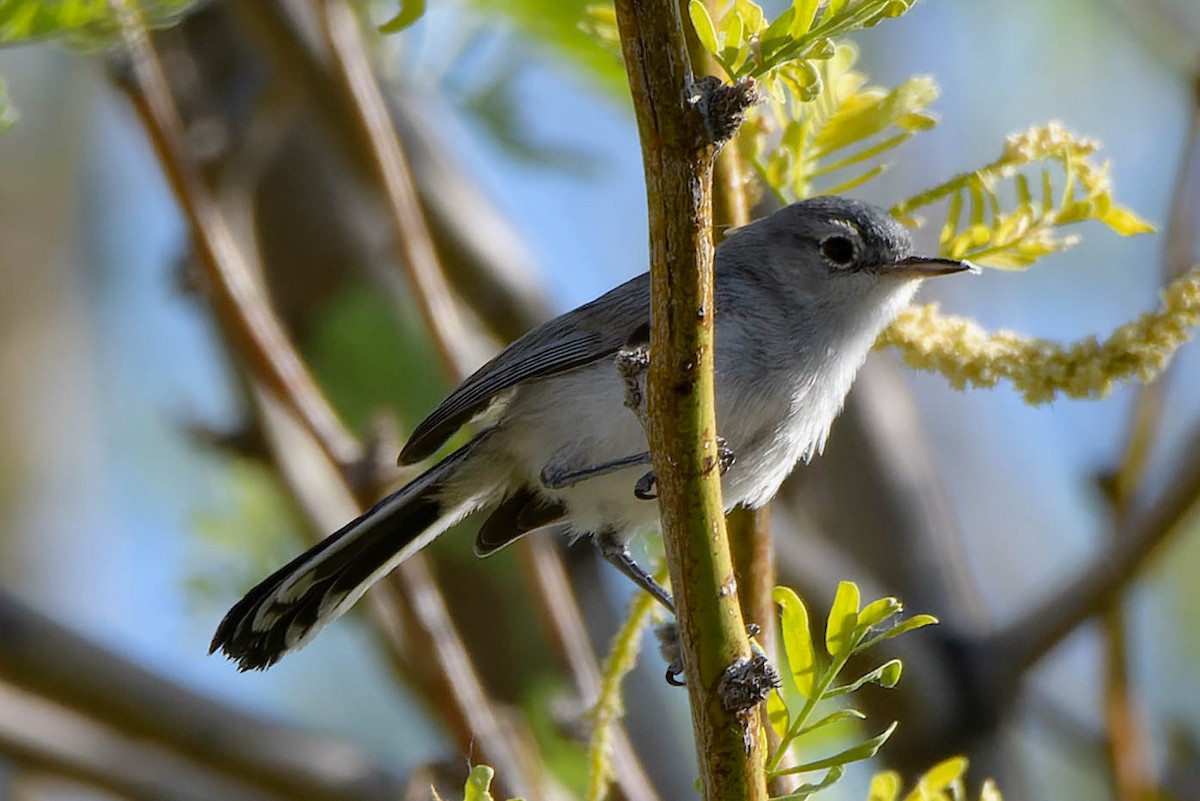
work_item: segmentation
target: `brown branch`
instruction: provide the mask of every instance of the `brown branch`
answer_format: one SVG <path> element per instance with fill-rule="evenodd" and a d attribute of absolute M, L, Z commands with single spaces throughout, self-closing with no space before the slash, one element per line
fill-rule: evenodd
<path fill-rule="evenodd" d="M 1168 486 L 1145 512 L 1132 516 L 1121 528 L 1111 545 L 1074 579 L 1065 583 L 1033 608 L 982 642 L 980 663 L 990 672 L 988 684 L 996 698 L 1008 697 L 1026 670 L 1087 619 L 1101 612 L 1144 567 L 1151 556 L 1167 544 L 1171 536 L 1181 530 L 1200 502 L 1200 427 L 1196 427 L 1180 464 L 1172 472 Z"/>
<path fill-rule="evenodd" d="M 20 765 L 105 790 L 132 801 L 205 801 L 216 798 L 232 801 L 283 801 L 287 797 L 244 785 L 191 763 L 181 756 L 167 752 L 153 744 L 125 738 L 67 709 L 0 684 L 0 753 Z"/>
<path fill-rule="evenodd" d="M 512 340 L 550 316 L 550 307 L 528 268 L 529 254 L 519 238 L 480 193 L 447 157 L 421 106 L 400 96 L 396 101 L 394 119 L 425 217 L 444 265 L 460 296 L 468 302 L 486 326 L 504 340 Z M 281 79 L 303 88 L 303 99 L 313 107 L 313 119 L 322 124 L 336 146 L 360 175 L 373 184 L 378 178 L 370 156 L 363 151 L 351 99 L 342 92 L 326 61 L 309 45 L 279 0 L 238 0 L 230 5 L 245 29 L 253 33 L 274 60 Z"/>
<path fill-rule="evenodd" d="M 344 0 L 312 0 L 344 95 L 352 99 L 352 119 L 363 149 L 368 153 L 385 196 L 395 232 L 393 237 L 398 262 L 403 266 L 411 291 L 448 374 L 462 378 L 475 364 L 468 347 L 472 339 L 464 327 L 453 298 L 443 279 L 438 257 L 410 176 L 408 164 L 382 93 L 367 57 L 367 47 L 360 34 L 358 17 Z"/>
<path fill-rule="evenodd" d="M 302 360 L 297 356 L 238 247 L 234 235 L 187 155 L 184 132 L 164 75 L 136 10 L 125 0 L 110 0 L 129 54 L 133 85 L 131 96 L 146 127 L 162 167 L 189 222 L 206 273 L 208 296 L 224 330 L 257 376 L 313 430 L 330 459 L 345 469 L 357 463 L 361 453 L 317 388 Z"/>
<path fill-rule="evenodd" d="M 265 294 L 259 288 L 220 211 L 186 152 L 181 123 L 162 69 L 136 11 L 124 0 L 111 0 L 131 62 L 133 82 L 131 94 L 169 180 L 190 224 L 220 323 L 236 350 L 246 358 L 249 368 L 296 414 L 336 467 L 343 481 L 355 475 L 360 452 L 356 442 L 344 431 L 276 319 Z M 427 687 L 445 702 L 440 709 L 464 752 L 474 748 L 500 770 L 509 786 L 531 788 L 511 738 L 502 731 L 424 562 L 418 557 L 406 561 L 383 586 L 414 637 L 411 661 L 405 659 L 403 643 L 392 626 L 383 626 L 393 659 L 402 665 L 421 664 Z M 355 486 L 352 493 L 362 509 L 372 500 L 373 487 Z"/>
<path fill-rule="evenodd" d="M 736 591 L 721 502 L 713 400 L 711 174 L 717 147 L 693 99 L 700 90 L 693 82 L 677 0 L 617 0 L 616 15 L 642 146 L 649 210 L 652 305 L 652 349 L 647 386 L 649 419 L 648 433 L 659 490 L 659 506 L 692 713 L 703 793 L 705 799 L 763 799 L 767 798 L 758 716 L 752 709 L 727 710 L 719 688 L 729 669 L 751 657 Z"/>
<path fill-rule="evenodd" d="M 364 749 L 285 725 L 269 722 L 191 691 L 93 643 L 0 592 L 0 680 L 74 711 L 128 738 L 171 749 L 212 774 L 297 801 L 337 801 L 341 799 L 393 799 L 404 785 L 398 776 L 377 765 Z M 3 736 L 14 749 L 15 732 Z"/>
<path fill-rule="evenodd" d="M 391 213 L 398 259 L 405 267 L 410 289 L 451 380 L 462 381 L 473 364 L 465 346 L 472 339 L 460 320 L 409 173 L 407 157 L 366 54 L 357 16 L 343 0 L 313 0 L 345 96 L 352 98 L 355 126 L 372 161 Z M 560 557 L 545 543 L 526 538 L 518 544 L 535 601 L 541 608 L 553 642 L 558 644 L 582 694 L 594 698 L 599 685 L 599 672 L 573 592 L 566 580 Z M 630 799 L 653 799 L 655 795 L 622 727 L 615 735 L 618 780 Z"/>
<path fill-rule="evenodd" d="M 1102 615 L 1104 642 L 1104 706 L 1108 737 L 1107 753 L 1115 784 L 1116 797 L 1122 801 L 1145 801 L 1158 796 L 1143 715 L 1129 681 L 1129 660 L 1124 609 L 1118 596 Z M 1119 532 L 1132 513 L 1135 500 L 1141 493 L 1147 465 L 1156 445 L 1168 384 L 1175 370 L 1172 363 L 1154 383 L 1140 386 L 1130 415 L 1123 456 L 1111 487 L 1113 529 Z M 1197 183 L 1200 171 L 1200 74 L 1194 83 L 1192 113 L 1172 196 L 1171 213 L 1168 221 L 1162 271 L 1164 284 L 1184 274 L 1189 268 L 1196 241 Z"/>
<path fill-rule="evenodd" d="M 545 537 L 524 537 L 517 552 L 527 574 L 533 579 L 530 583 L 535 602 L 542 615 L 552 617 L 543 625 L 574 678 L 577 689 L 589 708 L 593 706 L 600 693 L 601 674 L 582 619 L 582 614 L 562 561 L 552 542 Z M 631 742 L 623 723 L 613 722 L 610 733 L 611 758 L 614 780 L 629 801 L 655 801 L 658 797 Z"/>

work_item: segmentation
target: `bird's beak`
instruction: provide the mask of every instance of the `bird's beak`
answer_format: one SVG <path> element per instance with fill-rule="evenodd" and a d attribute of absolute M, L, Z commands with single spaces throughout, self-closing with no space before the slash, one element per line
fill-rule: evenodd
<path fill-rule="evenodd" d="M 913 278 L 926 278 L 953 274 L 968 271 L 975 273 L 980 272 L 978 267 L 965 260 L 962 261 L 937 257 L 909 256 L 885 267 L 884 272 L 891 275 Z"/>

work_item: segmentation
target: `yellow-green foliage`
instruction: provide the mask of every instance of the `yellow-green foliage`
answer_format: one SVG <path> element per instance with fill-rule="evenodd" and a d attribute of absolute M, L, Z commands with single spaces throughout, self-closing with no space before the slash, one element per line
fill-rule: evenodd
<path fill-rule="evenodd" d="M 964 778 L 969 761 L 962 757 L 954 757 L 937 764 L 923 775 L 909 793 L 901 797 L 901 780 L 897 773 L 890 771 L 881 772 L 873 777 L 868 794 L 868 801 L 913 801 L 965 801 L 968 797 L 965 790 Z M 983 783 L 978 801 L 1002 801 L 1001 794 L 990 779 Z"/>
<path fill-rule="evenodd" d="M 975 386 L 989 387 L 1004 379 L 1011 381 L 1029 403 L 1047 402 L 1060 393 L 1073 398 L 1098 398 L 1106 396 L 1117 382 L 1135 378 L 1148 383 L 1164 369 L 1177 349 L 1191 338 L 1200 321 L 1200 267 L 1196 267 L 1162 291 L 1162 308 L 1120 327 L 1103 342 L 1091 337 L 1066 345 L 1005 331 L 988 333 L 970 319 L 940 315 L 935 305 L 906 309 L 882 336 L 879 344 L 899 347 L 908 366 L 943 373 L 955 387 Z"/>
<path fill-rule="evenodd" d="M 840 707 L 815 720 L 812 715 L 823 701 L 850 695 L 869 683 L 891 689 L 901 677 L 901 662 L 893 659 L 849 682 L 835 684 L 850 658 L 885 640 L 936 622 L 932 616 L 920 615 L 898 622 L 894 621 L 902 610 L 899 600 L 890 597 L 879 599 L 861 607 L 858 587 L 850 582 L 842 582 L 839 586 L 825 624 L 823 653 L 815 646 L 806 607 L 794 591 L 784 587 L 775 588 L 774 599 L 781 609 L 780 632 L 784 653 L 782 672 L 789 676 L 802 701 L 790 703 L 788 694 L 776 689 L 767 697 L 768 722 L 779 738 L 779 744 L 768 758 L 767 771 L 770 779 L 785 775 L 825 771 L 816 783 L 801 786 L 791 797 L 799 798 L 830 786 L 841 778 L 847 765 L 873 757 L 897 726 L 894 722 L 881 733 L 831 756 L 798 764 L 788 764 L 787 760 L 798 740 L 817 731 L 846 720 L 866 718 L 861 712 L 849 707 Z"/>
<path fill-rule="evenodd" d="M 801 85 L 799 76 L 781 67 L 767 100 L 756 109 L 738 134 L 737 147 L 782 204 L 815 194 L 814 182 L 825 180 L 820 194 L 844 193 L 876 177 L 887 168 L 877 159 L 907 141 L 917 132 L 933 127 L 937 120 L 927 109 L 939 95 L 936 85 L 929 77 L 913 77 L 889 90 L 867 85 L 867 76 L 853 69 L 858 51 L 848 43 L 833 47 L 828 58 L 815 63 L 816 84 Z M 807 98 L 806 89 L 815 85 L 820 91 Z"/>
<path fill-rule="evenodd" d="M 634 668 L 644 632 L 660 609 L 657 600 L 648 593 L 638 593 L 631 605 L 630 614 L 615 637 L 603 669 L 599 696 L 592 710 L 592 732 L 588 747 L 588 778 L 585 798 L 589 801 L 601 801 L 605 798 L 613 776 L 611 761 L 611 743 L 614 728 L 624 713 L 620 685 L 626 675 Z M 665 571 L 660 571 L 656 578 L 661 582 L 666 581 Z"/>
<path fill-rule="evenodd" d="M 999 159 L 972 172 L 963 174 L 894 206 L 891 211 L 896 217 L 913 224 L 912 211 L 949 197 L 948 212 L 940 236 L 941 255 L 1000 268 L 1025 268 L 1047 254 L 1067 249 L 1078 241 L 1078 236 L 1062 236 L 1057 229 L 1089 220 L 1098 221 L 1122 236 L 1153 232 L 1153 227 L 1113 199 L 1108 162 L 1097 164 L 1091 160 L 1100 143 L 1074 134 L 1055 121 L 1008 137 Z M 998 193 L 1001 181 L 1011 181 L 1015 205 L 1007 212 Z M 1031 190 L 1028 176 L 1020 170 L 1040 165 L 1037 192 Z M 1056 191 L 1052 166 L 1062 173 L 1061 188 Z"/>
<path fill-rule="evenodd" d="M 490 785 L 495 773 L 494 769 L 486 765 L 474 765 L 471 769 L 464 787 L 463 801 L 495 801 L 490 791 Z M 431 796 L 434 801 L 445 801 L 435 788 L 431 787 Z M 511 801 L 520 801 L 516 798 Z"/>

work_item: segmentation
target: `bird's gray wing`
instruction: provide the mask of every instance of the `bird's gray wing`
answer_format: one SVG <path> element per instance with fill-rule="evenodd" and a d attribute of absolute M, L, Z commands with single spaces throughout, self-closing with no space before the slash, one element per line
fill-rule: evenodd
<path fill-rule="evenodd" d="M 619 286 L 597 299 L 536 327 L 515 341 L 468 378 L 416 427 L 399 457 L 400 464 L 411 464 L 430 456 L 459 428 L 487 406 L 498 394 L 527 380 L 559 374 L 614 354 L 629 342 L 648 338 L 650 302 L 648 274 L 643 274 Z"/>

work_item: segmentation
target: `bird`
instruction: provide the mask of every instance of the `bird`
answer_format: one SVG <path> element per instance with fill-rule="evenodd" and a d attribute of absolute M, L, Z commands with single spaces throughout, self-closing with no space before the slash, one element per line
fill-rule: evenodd
<path fill-rule="evenodd" d="M 590 539 L 607 560 L 670 608 L 671 595 L 631 558 L 627 544 L 635 534 L 658 527 L 658 505 L 646 491 L 650 457 L 645 432 L 635 414 L 624 405 L 625 384 L 613 361 L 620 350 L 649 342 L 650 276 L 642 273 L 596 299 L 530 330 L 469 376 L 416 427 L 399 455 L 399 464 L 413 464 L 435 455 L 460 428 L 487 412 L 489 421 L 468 441 L 353 520 L 261 581 L 230 609 L 216 630 L 209 652 L 221 651 L 242 670 L 264 669 L 308 643 L 327 624 L 344 614 L 376 580 L 470 514 L 483 517 L 474 545 L 477 555 L 487 556 L 533 530 L 564 521 L 573 539 Z M 820 453 L 854 379 L 878 335 L 910 300 L 923 279 L 971 270 L 969 262 L 913 254 L 910 233 L 885 210 L 863 201 L 839 196 L 819 196 L 791 204 L 729 233 L 716 249 L 714 259 L 714 369 L 717 430 L 729 458 L 721 478 L 724 506 L 758 508 L 769 501 L 796 465 Z"/>

